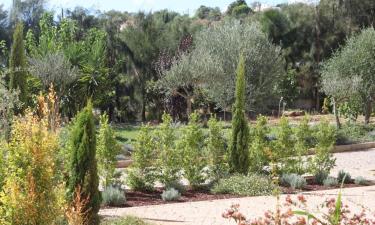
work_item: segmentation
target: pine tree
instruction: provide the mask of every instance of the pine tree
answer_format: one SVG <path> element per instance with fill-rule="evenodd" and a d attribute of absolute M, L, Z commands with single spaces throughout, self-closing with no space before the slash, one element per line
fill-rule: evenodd
<path fill-rule="evenodd" d="M 96 134 L 94 121 L 94 117 L 92 111 L 92 104 L 90 100 L 86 107 L 77 115 L 70 139 L 71 156 L 70 169 L 70 176 L 68 182 L 68 201 L 72 202 L 76 188 L 81 188 L 82 199 L 89 199 L 88 203 L 83 210 L 88 212 L 87 219 L 88 217 L 88 224 L 92 225 L 99 224 L 98 212 L 100 207 L 101 200 L 98 188 L 99 183 L 99 179 L 97 171 L 96 150 Z"/>
<path fill-rule="evenodd" d="M 249 151 L 248 147 L 249 131 L 248 123 L 245 114 L 245 61 L 242 55 L 239 61 L 237 72 L 236 88 L 235 97 L 235 102 L 233 108 L 232 131 L 232 136 L 229 155 L 229 163 L 231 172 L 236 172 L 244 174 L 247 174 L 249 166 Z"/>
<path fill-rule="evenodd" d="M 23 33 L 23 23 L 18 23 L 15 28 L 13 36 L 13 42 L 11 50 L 9 66 L 10 68 L 10 89 L 17 89 L 20 91 L 19 98 L 21 102 L 26 103 L 27 95 L 27 79 L 26 64 L 26 60 L 24 44 Z"/>

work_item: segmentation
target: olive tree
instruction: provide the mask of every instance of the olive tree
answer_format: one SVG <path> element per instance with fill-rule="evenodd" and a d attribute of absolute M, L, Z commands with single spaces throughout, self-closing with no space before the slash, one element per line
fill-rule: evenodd
<path fill-rule="evenodd" d="M 202 89 L 206 93 L 209 98 L 225 111 L 234 103 L 235 82 L 236 78 L 235 72 L 238 64 L 239 55 L 243 55 L 245 63 L 246 97 L 246 110 L 261 110 L 268 106 L 277 92 L 277 85 L 281 76 L 285 74 L 284 63 L 280 48 L 272 44 L 268 39 L 267 35 L 262 32 L 258 24 L 242 24 L 238 21 L 225 21 L 208 28 L 198 33 L 194 39 L 195 47 L 186 55 L 175 60 L 173 64 L 169 70 L 164 71 L 161 81 L 161 86 L 167 90 L 172 91 L 180 90 L 184 85 L 189 84 L 189 88 Z"/>
<path fill-rule="evenodd" d="M 372 105 L 375 99 L 375 64 L 374 60 L 375 56 L 375 31 L 372 27 L 364 30 L 359 34 L 352 37 L 347 41 L 346 45 L 334 53 L 333 57 L 326 61 L 323 65 L 321 73 L 322 75 L 322 86 L 324 91 L 339 101 L 349 101 L 359 96 L 364 110 L 365 118 L 365 124 L 369 123 L 370 117 L 372 110 Z"/>

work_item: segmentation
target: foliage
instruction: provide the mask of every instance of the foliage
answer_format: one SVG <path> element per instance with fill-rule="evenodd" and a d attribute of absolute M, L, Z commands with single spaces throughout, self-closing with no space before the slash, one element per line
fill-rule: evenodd
<path fill-rule="evenodd" d="M 214 182 L 220 178 L 228 172 L 227 156 L 227 152 L 226 152 L 224 135 L 222 126 L 217 120 L 215 116 L 211 116 L 208 122 L 208 136 L 206 140 L 205 139 L 206 145 L 206 149 L 208 156 L 208 164 L 210 168 L 210 177 Z"/>
<path fill-rule="evenodd" d="M 336 145 L 341 145 L 357 143 L 366 142 L 370 142 L 375 140 L 375 136 L 373 135 L 374 127 L 371 125 L 367 125 L 355 123 L 347 123 L 342 125 L 341 129 L 336 130 L 337 136 Z"/>
<path fill-rule="evenodd" d="M 295 141 L 293 138 L 293 131 L 291 127 L 287 118 L 283 116 L 280 120 L 277 128 L 276 135 L 276 140 L 273 141 L 273 156 L 275 160 L 278 164 L 277 167 L 278 173 L 282 173 L 281 174 L 290 172 L 290 167 L 294 166 L 295 161 L 294 160 L 291 156 L 293 156 L 294 152 L 293 151 L 295 145 Z"/>
<path fill-rule="evenodd" d="M 184 176 L 189 182 L 192 187 L 197 187 L 205 181 L 205 178 L 202 173 L 204 168 L 207 164 L 205 159 L 203 150 L 204 138 L 203 133 L 198 123 L 198 114 L 195 112 L 190 115 L 189 119 L 189 123 L 183 128 L 181 132 L 181 136 L 176 146 L 178 150 L 182 155 L 182 165 L 184 173 Z"/>
<path fill-rule="evenodd" d="M 339 184 L 337 179 L 333 177 L 328 177 L 324 180 L 323 185 L 326 187 L 334 187 L 338 185 Z"/>
<path fill-rule="evenodd" d="M 170 115 L 164 113 L 162 118 L 163 122 L 159 127 L 159 129 L 154 136 L 157 137 L 155 146 L 157 150 L 158 157 L 157 159 L 158 167 L 161 173 L 159 178 L 162 184 L 164 184 L 167 188 L 171 184 L 176 182 L 180 180 L 181 174 L 180 175 L 181 169 L 182 157 L 181 153 L 177 147 L 176 149 L 175 142 L 176 136 L 175 131 L 172 125 L 172 119 Z"/>
<path fill-rule="evenodd" d="M 338 172 L 337 179 L 339 183 L 343 183 L 347 184 L 352 182 L 352 180 L 351 176 L 349 172 L 345 172 L 344 170 L 341 170 Z"/>
<path fill-rule="evenodd" d="M 236 100 L 233 106 L 232 131 L 232 136 L 230 148 L 229 153 L 229 164 L 231 172 L 236 172 L 244 174 L 247 174 L 249 167 L 249 155 L 248 148 L 249 142 L 249 128 L 248 123 L 245 112 L 245 103 L 246 99 L 245 92 L 246 94 L 245 73 L 245 60 L 242 55 L 239 62 L 237 71 L 236 94 Z"/>
<path fill-rule="evenodd" d="M 124 205 L 126 201 L 125 195 L 124 191 L 119 188 L 110 186 L 109 186 L 105 188 L 102 193 L 102 204 L 105 206 L 112 206 L 116 207 Z"/>
<path fill-rule="evenodd" d="M 15 90 L 19 89 L 19 98 L 22 103 L 26 103 L 27 99 L 27 80 L 26 61 L 25 50 L 24 46 L 23 33 L 23 23 L 18 23 L 15 29 L 13 36 L 13 44 L 11 50 L 9 65 L 10 73 L 10 81 L 9 85 L 10 89 Z"/>
<path fill-rule="evenodd" d="M 329 173 L 325 171 L 319 170 L 320 171 L 316 171 L 316 173 L 314 175 L 314 179 L 316 183 L 320 185 L 324 184 L 324 182 L 328 177 L 329 179 Z"/>
<path fill-rule="evenodd" d="M 89 225 L 89 213 L 91 209 L 86 206 L 89 204 L 90 199 L 87 195 L 87 197 L 83 197 L 83 193 L 81 187 L 82 186 L 77 186 L 74 192 L 74 196 L 72 201 L 68 206 L 67 210 L 66 211 L 66 215 L 67 221 L 69 225 Z"/>
<path fill-rule="evenodd" d="M 253 130 L 251 135 L 250 154 L 249 158 L 250 164 L 250 169 L 249 167 L 250 172 L 259 172 L 263 170 L 265 165 L 266 166 L 269 164 L 270 160 L 267 151 L 271 150 L 270 149 L 270 144 L 267 139 L 267 135 L 270 131 L 268 126 L 267 125 L 267 118 L 264 116 L 259 116 L 258 115 L 257 120 L 255 127 L 251 130 Z"/>
<path fill-rule="evenodd" d="M 290 187 L 294 189 L 302 189 L 307 183 L 305 179 L 301 176 L 297 174 L 283 174 L 280 179 L 280 183 L 285 186 Z"/>
<path fill-rule="evenodd" d="M 67 183 L 67 187 L 68 191 L 67 196 L 69 203 L 73 201 L 73 195 L 76 188 L 81 187 L 82 188 L 81 197 L 83 199 L 89 198 L 88 204 L 86 205 L 84 210 L 88 212 L 88 224 L 99 224 L 98 212 L 100 207 L 100 194 L 98 189 L 99 179 L 97 172 L 96 149 L 96 131 L 92 109 L 92 103 L 88 102 L 87 106 L 77 115 L 72 130 L 70 138 L 70 149 L 71 153 L 70 162 L 70 170 L 69 179 Z"/>
<path fill-rule="evenodd" d="M 242 196 L 255 196 L 270 195 L 275 188 L 270 178 L 265 176 L 254 174 L 250 174 L 248 175 L 233 175 L 227 178 L 222 178 L 212 187 L 211 192 L 215 194 L 230 194 Z"/>
<path fill-rule="evenodd" d="M 109 123 L 108 114 L 104 114 L 100 116 L 99 131 L 97 135 L 97 153 L 98 173 L 100 177 L 104 180 L 103 186 L 109 186 L 114 175 L 117 161 L 116 157 L 120 152 L 120 147 L 117 142 L 115 138 L 113 129 Z"/>
<path fill-rule="evenodd" d="M 154 160 L 157 156 L 155 150 L 155 143 L 153 135 L 149 125 L 144 125 L 139 132 L 136 140 L 135 149 L 134 153 L 132 154 L 133 162 L 132 169 L 129 174 L 128 183 L 131 188 L 135 190 L 149 190 L 153 189 L 154 183 L 156 179 L 156 175 L 154 171 L 155 169 L 155 160 Z"/>
<path fill-rule="evenodd" d="M 314 137 L 316 138 L 317 144 L 315 148 L 316 153 L 314 158 L 310 162 L 310 167 L 313 174 L 317 174 L 319 172 L 324 172 L 329 174 L 330 170 L 335 166 L 335 161 L 336 161 L 333 157 L 331 152 L 336 138 L 335 128 L 329 124 L 329 121 L 323 120 L 317 125 L 317 129 L 314 133 Z"/>
<path fill-rule="evenodd" d="M 54 179 L 54 156 L 58 150 L 58 138 L 57 133 L 49 129 L 48 119 L 42 113 L 39 118 L 28 111 L 24 117 L 17 118 L 14 122 L 12 129 L 12 135 L 9 144 L 2 148 L 2 153 L 5 157 L 2 166 L 7 172 L 4 181 L 4 185 L 0 194 L 0 223 L 12 225 L 23 224 L 37 224 L 46 225 L 53 224 L 58 217 L 61 210 L 58 199 L 58 191 L 61 187 Z"/>
<path fill-rule="evenodd" d="M 364 177 L 360 176 L 359 176 L 354 179 L 354 183 L 358 185 L 367 185 L 368 183 L 368 182 Z"/>
<path fill-rule="evenodd" d="M 164 202 L 165 201 L 177 201 L 181 196 L 181 195 L 178 190 L 177 190 L 173 188 L 169 188 L 171 189 L 164 190 L 162 194 L 161 195 L 161 196 Z"/>

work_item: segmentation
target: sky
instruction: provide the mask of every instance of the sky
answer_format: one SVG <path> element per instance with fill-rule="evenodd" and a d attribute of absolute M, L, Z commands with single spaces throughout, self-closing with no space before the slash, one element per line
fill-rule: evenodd
<path fill-rule="evenodd" d="M 87 8 L 94 9 L 98 9 L 101 11 L 106 11 L 113 10 L 133 12 L 144 11 L 155 11 L 163 9 L 167 9 L 183 13 L 193 14 L 200 5 L 204 5 L 214 7 L 218 6 L 223 12 L 230 3 L 235 0 L 49 0 L 48 3 L 50 9 L 60 10 L 61 7 L 68 8 L 73 8 L 77 6 L 81 6 Z M 281 3 L 300 1 L 304 2 L 309 0 L 257 0 L 265 5 L 275 5 Z M 5 8 L 9 8 L 12 4 L 12 0 L 0 0 L 0 4 L 4 4 Z M 249 4 L 253 1 L 247 0 L 247 3 Z"/>

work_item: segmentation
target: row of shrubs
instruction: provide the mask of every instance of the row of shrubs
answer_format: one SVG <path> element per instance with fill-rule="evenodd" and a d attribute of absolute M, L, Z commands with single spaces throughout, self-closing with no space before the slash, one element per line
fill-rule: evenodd
<path fill-rule="evenodd" d="M 188 125 L 177 129 L 168 113 L 163 115 L 163 121 L 157 129 L 153 129 L 148 125 L 143 125 L 136 140 L 132 166 L 129 170 L 128 184 L 132 189 L 145 191 L 153 188 L 156 181 L 162 183 L 167 189 L 172 187 L 179 190 L 181 185 L 179 183 L 182 177 L 188 180 L 192 188 L 198 188 L 202 185 L 216 182 L 221 179 L 227 179 L 229 175 L 237 172 L 229 170 L 228 144 L 224 134 L 222 124 L 212 116 L 208 122 L 208 132 L 205 132 L 199 123 L 197 114 L 192 112 Z M 310 126 L 308 117 L 304 118 L 296 127 L 292 127 L 287 118 L 283 117 L 272 135 L 265 116 L 259 116 L 255 125 L 250 128 L 249 147 L 248 151 L 249 157 L 249 176 L 260 174 L 270 175 L 270 169 L 278 175 L 294 173 L 300 175 L 307 173 L 316 174 L 320 173 L 329 174 L 335 163 L 331 153 L 335 140 L 335 128 L 324 120 L 316 126 Z M 316 154 L 312 156 L 307 156 L 311 148 L 315 149 Z"/>

